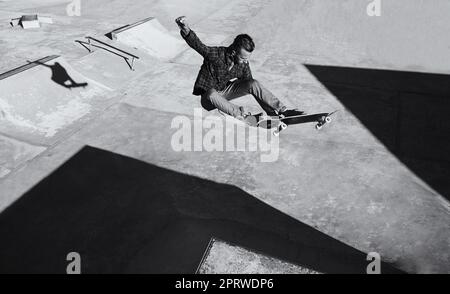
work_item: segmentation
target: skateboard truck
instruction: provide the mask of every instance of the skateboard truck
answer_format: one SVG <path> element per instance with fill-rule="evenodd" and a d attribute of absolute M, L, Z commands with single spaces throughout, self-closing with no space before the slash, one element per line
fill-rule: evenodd
<path fill-rule="evenodd" d="M 279 136 L 280 132 L 286 129 L 288 128 L 286 127 L 288 127 L 286 123 L 282 122 L 281 122 L 277 128 L 278 129 L 274 130 L 273 135 L 277 137 Z"/>
<path fill-rule="evenodd" d="M 274 136 L 279 136 L 280 132 L 287 129 L 288 125 L 293 124 L 311 122 L 316 122 L 315 126 L 316 130 L 321 130 L 324 125 L 332 121 L 331 115 L 332 115 L 337 111 L 335 111 L 328 113 L 310 114 L 306 114 L 294 116 L 287 116 L 289 117 L 281 116 L 279 118 L 279 123 L 276 129 L 273 133 Z"/>
<path fill-rule="evenodd" d="M 330 116 L 332 114 L 325 116 L 322 117 L 316 125 L 315 128 L 318 130 L 322 129 L 322 128 L 326 123 L 330 123 L 332 120 Z"/>

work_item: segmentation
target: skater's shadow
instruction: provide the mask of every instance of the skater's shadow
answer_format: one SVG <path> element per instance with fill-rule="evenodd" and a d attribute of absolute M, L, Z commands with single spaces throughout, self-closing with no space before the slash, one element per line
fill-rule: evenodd
<path fill-rule="evenodd" d="M 52 76 L 51 79 L 56 83 L 68 89 L 82 87 L 84 88 L 89 85 L 86 82 L 80 83 L 75 82 L 64 67 L 58 62 L 56 62 L 52 65 L 47 64 L 42 62 L 38 60 L 39 61 L 29 62 L 30 63 L 34 63 L 50 68 L 52 72 Z"/>

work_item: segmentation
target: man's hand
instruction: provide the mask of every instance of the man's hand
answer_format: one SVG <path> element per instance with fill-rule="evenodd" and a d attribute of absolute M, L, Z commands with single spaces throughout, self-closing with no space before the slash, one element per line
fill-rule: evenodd
<path fill-rule="evenodd" d="M 186 17 L 184 16 L 179 16 L 175 21 L 178 26 L 185 36 L 189 34 L 190 30 L 190 29 L 186 21 Z"/>

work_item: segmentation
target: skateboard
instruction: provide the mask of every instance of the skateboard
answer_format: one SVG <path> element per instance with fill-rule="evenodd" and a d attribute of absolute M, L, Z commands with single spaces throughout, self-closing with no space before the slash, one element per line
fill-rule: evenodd
<path fill-rule="evenodd" d="M 337 111 L 311 114 L 305 114 L 283 117 L 285 116 L 260 116 L 257 121 L 256 126 L 268 129 L 275 129 L 273 133 L 277 137 L 281 131 L 287 129 L 288 125 L 316 122 L 315 129 L 320 130 L 326 124 L 331 122 L 332 120 L 331 116 L 338 111 Z"/>

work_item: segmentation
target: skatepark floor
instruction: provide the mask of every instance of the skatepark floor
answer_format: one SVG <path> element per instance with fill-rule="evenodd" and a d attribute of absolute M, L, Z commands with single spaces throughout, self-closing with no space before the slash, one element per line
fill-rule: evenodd
<path fill-rule="evenodd" d="M 450 44 L 447 36 L 435 45 L 434 59 L 429 53 L 430 31 L 443 35 L 450 23 L 434 21 L 447 6 L 440 0 L 433 8 L 386 2 L 384 19 L 370 19 L 365 12 L 365 4 L 350 0 L 338 4 L 332 1 L 257 0 L 231 1 L 125 1 L 103 0 L 83 1 L 80 17 L 67 16 L 66 8 L 69 1 L 0 1 L 2 73 L 44 57 L 56 55 L 69 76 L 79 83 L 88 83 L 86 88 L 68 89 L 52 82 L 52 71 L 44 65 L 1 80 L 0 117 L 4 123 L 0 126 L 0 211 L 1 259 L 0 272 L 65 272 L 65 253 L 78 250 L 86 260 L 86 273 L 194 273 L 210 240 L 214 237 L 315 271 L 327 273 L 365 273 L 367 252 L 380 253 L 383 273 L 450 273 L 450 188 L 449 125 L 444 116 L 449 109 L 448 65 L 439 58 Z M 210 45 L 228 45 L 236 34 L 246 32 L 254 37 L 257 47 L 250 61 L 254 76 L 288 105 L 308 112 L 339 111 L 334 121 L 318 133 L 311 124 L 291 126 L 281 134 L 274 149 L 262 149 L 257 136 L 247 128 L 236 129 L 244 139 L 245 151 L 195 151 L 195 119 L 199 114 L 209 117 L 225 134 L 237 126 L 214 111 L 195 112 L 193 108 L 201 108 L 199 98 L 190 94 L 202 60 L 191 50 L 186 50 L 168 62 L 130 48 L 142 56 L 133 72 L 118 56 L 98 51 L 90 54 L 76 42 L 88 35 L 99 36 L 124 25 L 153 16 L 177 38 L 177 28 L 173 21 L 179 15 L 187 15 L 193 29 Z M 54 22 L 34 31 L 9 27 L 7 20 L 28 13 L 52 16 Z M 192 150 L 174 151 L 177 121 L 192 122 Z M 234 101 L 252 111 L 258 111 L 258 106 L 249 95 Z M 413 20 L 424 25 L 410 30 L 406 23 Z M 394 28 L 389 36 L 382 33 L 387 26 Z"/>

